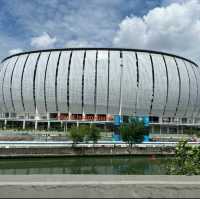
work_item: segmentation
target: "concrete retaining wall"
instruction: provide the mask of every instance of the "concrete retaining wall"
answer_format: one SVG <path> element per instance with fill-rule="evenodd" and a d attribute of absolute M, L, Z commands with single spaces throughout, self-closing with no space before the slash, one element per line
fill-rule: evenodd
<path fill-rule="evenodd" d="M 3 198 L 69 198 L 132 198 L 200 198 L 200 176 L 156 176 L 148 175 L 150 176 L 120 175 L 26 175 L 28 176 L 20 175 L 16 176 L 8 175 L 2 175 L 0 178 L 0 197 Z"/>
<path fill-rule="evenodd" d="M 72 148 L 70 147 L 24 147 L 22 148 L 0 148 L 0 157 L 23 156 L 53 156 L 72 156 L 93 155 L 170 155 L 174 154 L 176 148 L 172 147 L 134 147 L 132 148 L 126 147 L 77 147 Z"/>

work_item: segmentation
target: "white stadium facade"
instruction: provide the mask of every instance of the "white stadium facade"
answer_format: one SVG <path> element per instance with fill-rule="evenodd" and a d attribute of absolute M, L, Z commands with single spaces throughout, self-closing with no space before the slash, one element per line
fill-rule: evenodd
<path fill-rule="evenodd" d="M 154 51 L 135 49 L 109 48 L 69 48 L 65 49 L 50 49 L 46 50 L 25 52 L 9 56 L 1 62 L 0 71 L 0 108 L 2 125 L 6 125 L 9 121 L 16 122 L 22 122 L 24 128 L 26 122 L 34 122 L 36 129 L 39 122 L 47 123 L 49 128 L 51 122 L 72 123 L 88 123 L 92 122 L 105 124 L 114 122 L 113 117 L 117 115 L 125 117 L 148 116 L 150 119 L 150 126 L 159 125 L 160 129 L 167 127 L 174 126 L 178 129 L 184 126 L 198 126 L 200 115 L 200 71 L 198 65 L 192 61 L 182 57 L 172 54 Z"/>

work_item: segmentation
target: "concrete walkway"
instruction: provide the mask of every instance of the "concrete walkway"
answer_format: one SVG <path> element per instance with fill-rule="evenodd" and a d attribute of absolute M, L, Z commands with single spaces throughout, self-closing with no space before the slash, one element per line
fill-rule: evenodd
<path fill-rule="evenodd" d="M 104 198 L 128 198 L 171 198 L 200 198 L 200 176 L 168 176 L 140 175 L 0 175 L 0 198 L 67 198 Z"/>

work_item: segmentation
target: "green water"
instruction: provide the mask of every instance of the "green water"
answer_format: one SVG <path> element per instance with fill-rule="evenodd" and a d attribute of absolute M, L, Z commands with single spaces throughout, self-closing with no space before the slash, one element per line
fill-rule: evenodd
<path fill-rule="evenodd" d="M 112 156 L 107 157 L 67 157 L 45 158 L 47 157 L 39 158 L 22 158 L 4 159 L 0 159 L 0 174 L 135 174 L 139 175 L 142 174 L 149 175 L 153 174 L 156 175 L 162 174 L 166 174 L 166 164 L 171 160 L 166 157 L 139 156 Z"/>

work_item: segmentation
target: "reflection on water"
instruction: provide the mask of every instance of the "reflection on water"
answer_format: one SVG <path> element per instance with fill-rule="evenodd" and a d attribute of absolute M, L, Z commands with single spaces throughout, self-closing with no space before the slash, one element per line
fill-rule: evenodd
<path fill-rule="evenodd" d="M 158 157 L 154 158 L 145 156 L 126 156 L 100 157 L 94 156 L 96 157 L 67 157 L 45 158 L 47 157 L 41 158 L 32 158 L 4 159 L 0 159 L 0 174 L 148 174 L 166 174 L 166 163 L 170 160 L 165 157 Z"/>

